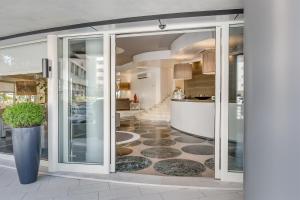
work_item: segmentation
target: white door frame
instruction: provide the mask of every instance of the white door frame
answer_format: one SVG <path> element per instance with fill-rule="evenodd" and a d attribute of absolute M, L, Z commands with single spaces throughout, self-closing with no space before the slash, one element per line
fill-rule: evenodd
<path fill-rule="evenodd" d="M 110 56 L 111 62 L 110 72 L 111 86 L 111 96 L 110 94 L 111 102 L 110 100 L 111 106 L 110 108 L 111 112 L 111 123 L 110 142 L 110 147 L 111 145 L 110 152 L 111 150 L 110 157 L 110 172 L 115 172 L 116 152 L 116 99 L 116 91 L 115 93 L 116 87 L 116 75 L 115 71 L 116 67 L 116 38 L 115 34 L 111 34 L 110 37 L 111 52 Z"/>
<path fill-rule="evenodd" d="M 220 143 L 221 141 L 221 127 L 220 129 L 221 123 L 221 71 L 222 67 L 221 56 L 221 33 L 222 29 L 219 25 L 216 28 L 216 40 L 215 44 L 216 48 L 215 52 L 216 56 L 215 55 L 216 62 L 215 83 L 215 178 L 220 180 L 221 176 L 221 162 L 220 164 L 221 157 L 220 153 L 221 147 Z"/>
<path fill-rule="evenodd" d="M 48 134 L 49 140 L 48 138 L 49 158 L 48 157 L 49 166 L 48 168 L 50 172 L 61 171 L 65 171 L 80 172 L 89 173 L 108 174 L 110 170 L 110 118 L 111 120 L 110 111 L 110 66 L 110 41 L 109 34 L 101 32 L 96 33 L 64 35 L 65 36 L 48 35 L 48 57 L 51 61 L 52 65 L 52 71 L 48 81 L 49 86 L 48 91 L 49 96 L 51 95 L 48 108 L 49 124 Z M 82 38 L 82 39 L 95 36 L 99 36 L 103 37 L 103 46 L 104 68 L 104 128 L 103 145 L 104 143 L 103 152 L 103 165 L 94 164 L 74 163 L 60 163 L 58 158 L 59 150 L 59 128 L 58 117 L 59 113 L 58 108 L 58 83 L 59 79 L 58 74 L 58 49 L 57 44 L 59 38 L 65 38 L 69 39 L 78 38 Z"/>
<path fill-rule="evenodd" d="M 230 24 L 222 24 L 222 33 L 221 46 L 222 58 L 221 63 L 222 61 L 221 78 L 221 133 L 221 179 L 222 181 L 243 182 L 243 172 L 230 172 L 228 169 L 228 154 L 229 150 L 228 146 L 229 134 L 229 120 L 228 116 L 229 112 L 229 30 Z"/>
<path fill-rule="evenodd" d="M 48 88 L 49 96 L 55 97 L 50 99 L 49 100 L 49 137 L 49 164 L 49 171 L 56 171 L 60 170 L 92 172 L 95 171 L 84 165 L 69 164 L 59 164 L 58 161 L 58 133 L 58 124 L 57 120 L 58 112 L 58 102 L 54 99 L 58 99 L 57 93 L 58 89 L 57 82 L 58 82 L 57 71 L 57 44 L 57 39 L 61 37 L 85 36 L 101 34 L 104 35 L 105 41 L 105 49 L 107 62 L 105 65 L 109 70 L 105 73 L 111 73 L 106 76 L 111 79 L 106 81 L 108 81 L 110 86 L 109 90 L 106 94 L 109 98 L 109 103 L 110 115 L 108 120 L 110 125 L 109 132 L 111 133 L 107 141 L 110 144 L 106 151 L 108 154 L 107 159 L 110 164 L 104 171 L 107 173 L 115 171 L 115 101 L 110 101 L 115 99 L 115 48 L 109 48 L 111 47 L 115 47 L 115 39 L 117 34 L 137 34 L 149 32 L 155 32 L 163 34 L 167 34 L 173 32 L 191 29 L 212 28 L 216 28 L 216 43 L 221 44 L 216 46 L 216 58 L 217 62 L 216 75 L 218 77 L 216 83 L 216 110 L 215 137 L 216 141 L 215 146 L 216 153 L 215 170 L 216 168 L 215 178 L 227 181 L 241 181 L 240 174 L 233 173 L 229 173 L 225 166 L 228 164 L 227 151 L 223 152 L 225 147 L 228 150 L 224 141 L 227 141 L 224 135 L 226 135 L 226 124 L 220 122 L 224 120 L 225 114 L 221 108 L 224 104 L 224 102 L 220 103 L 226 95 L 224 89 L 226 73 L 223 69 L 228 69 L 228 61 L 226 62 L 228 51 L 226 53 L 226 47 L 228 47 L 229 38 L 227 34 L 229 25 L 234 24 L 240 24 L 244 22 L 241 20 L 230 21 L 214 22 L 202 22 L 178 24 L 168 24 L 166 30 L 162 31 L 156 26 L 135 27 L 85 33 L 75 34 L 69 34 L 56 36 L 50 35 L 48 37 L 48 58 L 52 60 L 52 74 L 48 83 L 50 87 Z M 222 158 L 226 153 L 226 159 Z M 227 131 L 227 139 L 228 137 L 228 129 Z M 99 172 L 98 168 L 95 172 Z M 73 167 L 68 166 L 73 165 Z"/>

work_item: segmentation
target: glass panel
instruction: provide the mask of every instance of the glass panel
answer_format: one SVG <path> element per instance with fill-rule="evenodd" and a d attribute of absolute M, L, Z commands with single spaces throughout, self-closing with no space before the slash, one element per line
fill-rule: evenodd
<path fill-rule="evenodd" d="M 16 103 L 27 102 L 34 102 L 40 104 L 44 106 L 46 111 L 47 112 L 47 102 L 48 98 L 47 89 L 47 80 L 43 78 L 40 73 L 30 74 L 17 74 L 20 72 L 15 70 L 14 75 L 10 75 L 0 76 L 0 139 L 0 153 L 11 154 L 13 153 L 12 140 L 12 128 L 8 125 L 3 122 L 2 115 L 6 107 L 11 106 Z M 46 113 L 46 118 L 45 122 L 42 127 L 41 138 L 41 159 L 46 160 L 48 159 L 48 128 L 47 124 L 48 122 L 47 118 L 48 114 Z"/>
<path fill-rule="evenodd" d="M 91 37 L 80 39 L 62 39 L 59 43 L 63 50 L 60 54 L 59 93 L 59 162 L 64 163 L 80 163 L 103 164 L 103 115 L 103 37 Z"/>
<path fill-rule="evenodd" d="M 228 171 L 243 171 L 243 156 L 244 142 L 243 144 L 244 136 L 244 65 L 243 42 L 243 27 L 230 27 L 229 34 L 229 99 L 228 112 L 229 126 L 228 135 L 229 139 L 228 144 Z"/>

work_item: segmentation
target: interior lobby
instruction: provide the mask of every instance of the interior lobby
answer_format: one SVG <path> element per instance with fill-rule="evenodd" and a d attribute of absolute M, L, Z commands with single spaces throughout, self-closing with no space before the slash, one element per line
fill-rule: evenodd
<path fill-rule="evenodd" d="M 116 43 L 117 48 L 116 55 L 116 111 L 118 116 L 116 126 L 116 152 L 117 156 L 116 163 L 116 171 L 155 175 L 179 176 L 194 177 L 199 176 L 215 178 L 215 172 L 215 148 L 214 144 L 215 136 L 215 72 L 216 68 L 215 47 L 215 29 L 200 29 L 195 31 L 172 34 L 141 35 L 132 37 L 125 37 L 117 38 Z M 236 80 L 243 81 L 241 76 L 237 78 L 237 61 L 238 55 L 242 55 L 242 34 L 241 29 L 237 28 L 232 33 L 230 38 L 231 60 L 231 108 L 233 115 L 236 104 Z M 229 169 L 235 171 L 242 171 L 241 144 L 238 139 L 242 133 L 242 129 L 238 130 L 235 128 L 241 124 L 234 120 L 236 116 L 234 114 L 231 121 L 233 129 L 231 133 L 231 140 L 229 144 L 230 152 Z"/>

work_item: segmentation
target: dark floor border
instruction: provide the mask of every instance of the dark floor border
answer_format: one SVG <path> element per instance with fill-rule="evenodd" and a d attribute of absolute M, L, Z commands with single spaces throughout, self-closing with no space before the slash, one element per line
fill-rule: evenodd
<path fill-rule="evenodd" d="M 50 32 L 62 31 L 66 30 L 82 28 L 89 27 L 105 25 L 114 24 L 126 23 L 133 22 L 146 21 L 162 19 L 181 18 L 192 17 L 211 16 L 222 15 L 239 14 L 243 14 L 245 10 L 241 9 L 229 9 L 225 10 L 215 10 L 203 11 L 189 12 L 175 13 L 165 14 L 153 15 L 143 16 L 124 18 L 100 21 L 91 22 L 76 24 L 64 26 L 56 27 L 49 28 L 26 32 L 10 35 L 0 37 L 0 41 L 10 39 L 27 36 L 32 35 L 40 34 Z"/>

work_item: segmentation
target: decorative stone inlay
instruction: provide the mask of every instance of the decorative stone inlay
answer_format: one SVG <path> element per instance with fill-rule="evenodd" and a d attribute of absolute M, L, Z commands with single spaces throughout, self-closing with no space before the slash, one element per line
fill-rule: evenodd
<path fill-rule="evenodd" d="M 137 156 L 124 156 L 122 157 L 118 157 L 116 161 L 116 171 L 123 172 L 128 172 L 140 170 L 144 169 L 148 167 L 152 164 L 151 160 L 148 159 L 143 157 Z"/>
<path fill-rule="evenodd" d="M 183 151 L 187 153 L 199 155 L 213 155 L 214 153 L 214 147 L 209 145 L 188 145 L 190 146 L 185 146 L 181 148 L 182 150 Z"/>
<path fill-rule="evenodd" d="M 190 136 L 186 135 L 188 136 L 179 137 L 174 139 L 178 142 L 185 143 L 201 143 L 206 141 L 206 140 L 201 138 Z"/>
<path fill-rule="evenodd" d="M 139 139 L 140 137 L 140 135 L 132 132 L 118 131 L 116 131 L 116 144 L 118 145 L 122 145 L 130 143 L 135 141 Z"/>
<path fill-rule="evenodd" d="M 170 136 L 169 134 L 165 133 L 149 133 L 141 135 L 141 137 L 146 138 L 156 138 L 154 139 L 166 138 Z"/>
<path fill-rule="evenodd" d="M 120 142 L 128 140 L 134 137 L 133 136 L 133 135 L 127 132 L 121 131 L 117 131 L 116 134 L 116 142 Z"/>
<path fill-rule="evenodd" d="M 215 170 L 215 162 L 214 158 L 209 158 L 211 159 L 207 159 L 204 163 L 205 166 L 212 170 Z"/>
<path fill-rule="evenodd" d="M 132 142 L 128 144 L 126 145 L 130 147 L 131 147 L 140 145 L 142 142 L 138 140 L 133 142 Z"/>
<path fill-rule="evenodd" d="M 158 162 L 154 165 L 154 169 L 159 172 L 166 175 L 175 176 L 201 176 L 201 173 L 205 171 L 205 166 L 202 164 L 198 162 L 190 160 L 184 159 L 170 159 L 166 160 L 163 160 Z"/>
<path fill-rule="evenodd" d="M 118 147 L 117 150 L 117 156 L 123 156 L 131 154 L 133 151 L 132 149 L 124 147 Z"/>
<path fill-rule="evenodd" d="M 146 140 L 142 143 L 145 145 L 152 146 L 170 146 L 175 144 L 177 143 L 173 140 L 167 139 L 161 139 L 157 140 Z"/>
<path fill-rule="evenodd" d="M 141 153 L 143 155 L 147 157 L 154 158 L 158 158 L 162 159 L 167 158 L 171 158 L 179 156 L 181 153 L 181 151 L 180 150 L 168 147 L 153 147 L 155 148 L 150 148 L 142 150 Z"/>

